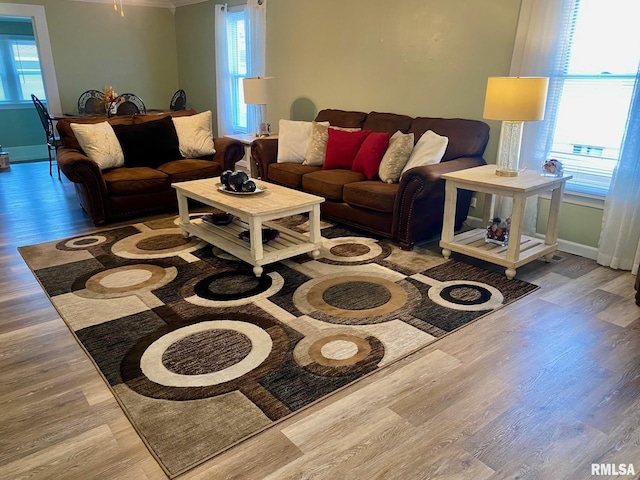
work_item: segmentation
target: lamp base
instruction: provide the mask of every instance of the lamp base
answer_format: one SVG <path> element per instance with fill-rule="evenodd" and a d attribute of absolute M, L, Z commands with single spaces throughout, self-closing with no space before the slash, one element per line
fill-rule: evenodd
<path fill-rule="evenodd" d="M 520 150 L 523 127 L 523 122 L 519 121 L 503 121 L 500 134 L 499 147 L 496 165 L 496 175 L 509 177 L 518 176 L 519 172 L 519 164 Z"/>

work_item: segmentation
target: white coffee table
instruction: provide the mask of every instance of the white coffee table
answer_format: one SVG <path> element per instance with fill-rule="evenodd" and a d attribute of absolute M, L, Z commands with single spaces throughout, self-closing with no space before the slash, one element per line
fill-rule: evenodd
<path fill-rule="evenodd" d="M 219 248 L 254 266 L 253 271 L 258 278 L 262 273 L 264 265 L 305 253 L 310 253 L 313 259 L 318 257 L 322 241 L 320 230 L 320 206 L 324 198 L 262 181 L 255 181 L 262 192 L 244 195 L 227 193 L 219 190 L 220 178 L 213 178 L 175 183 L 171 186 L 176 189 L 179 209 L 180 226 L 185 236 L 193 235 Z M 198 218 L 190 218 L 188 199 L 192 199 L 230 214 L 235 217 L 232 223 L 225 225 L 215 225 Z M 309 232 L 308 236 L 289 229 L 270 221 L 279 218 L 302 213 L 309 213 Z M 279 230 L 279 236 L 263 245 L 262 232 L 263 227 Z M 239 234 L 249 229 L 249 242 L 240 239 Z"/>

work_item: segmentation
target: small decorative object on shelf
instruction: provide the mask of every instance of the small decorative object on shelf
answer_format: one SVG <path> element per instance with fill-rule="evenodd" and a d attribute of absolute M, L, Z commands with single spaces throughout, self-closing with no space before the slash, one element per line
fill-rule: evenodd
<path fill-rule="evenodd" d="M 0 170 L 6 169 L 10 167 L 10 162 L 8 153 L 2 150 L 2 146 L 0 144 Z"/>
<path fill-rule="evenodd" d="M 485 240 L 486 243 L 491 243 L 502 246 L 506 246 L 508 244 L 510 224 L 510 218 L 503 221 L 498 217 L 494 217 L 487 228 Z"/>
<path fill-rule="evenodd" d="M 545 176 L 559 177 L 563 175 L 563 167 L 561 162 L 556 159 L 551 159 L 543 163 L 542 170 L 542 175 Z"/>

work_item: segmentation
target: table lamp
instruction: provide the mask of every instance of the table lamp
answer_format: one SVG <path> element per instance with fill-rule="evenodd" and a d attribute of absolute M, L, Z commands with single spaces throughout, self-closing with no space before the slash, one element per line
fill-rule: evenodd
<path fill-rule="evenodd" d="M 544 118 L 548 81 L 548 77 L 488 77 L 483 117 L 487 119 L 502 120 L 496 168 L 496 174 L 500 176 L 517 176 L 519 172 L 519 162 L 523 125 L 523 121 L 538 121 Z"/>
<path fill-rule="evenodd" d="M 259 116 L 260 120 L 256 136 L 259 137 L 269 136 L 270 132 L 270 125 L 266 121 L 266 109 L 269 99 L 269 87 L 270 81 L 275 77 L 256 77 L 252 78 L 243 78 L 243 84 L 244 100 L 245 104 L 256 105 L 259 107 Z"/>

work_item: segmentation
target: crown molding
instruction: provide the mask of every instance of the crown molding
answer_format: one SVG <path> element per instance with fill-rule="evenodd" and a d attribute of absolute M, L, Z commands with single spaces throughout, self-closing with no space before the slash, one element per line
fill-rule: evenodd
<path fill-rule="evenodd" d="M 170 9 L 175 10 L 176 6 L 181 6 L 183 5 L 176 5 L 179 4 L 185 3 L 180 1 L 160 0 L 122 0 L 122 5 L 133 6 L 139 6 L 158 7 Z M 69 0 L 79 2 L 92 3 L 113 4 L 113 0 Z M 117 0 L 118 5 L 121 0 Z"/>

